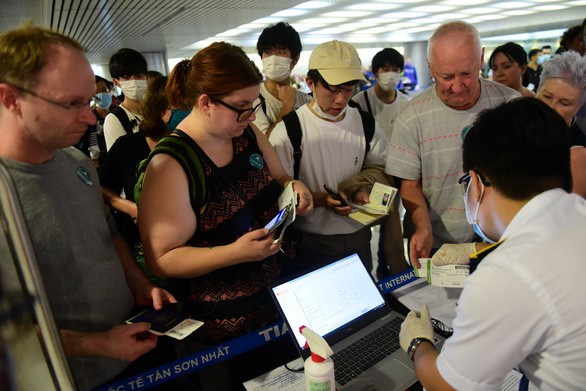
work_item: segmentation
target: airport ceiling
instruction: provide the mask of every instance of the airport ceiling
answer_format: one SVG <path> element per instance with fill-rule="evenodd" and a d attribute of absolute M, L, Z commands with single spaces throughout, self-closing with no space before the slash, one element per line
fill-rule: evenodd
<path fill-rule="evenodd" d="M 425 40 L 441 22 L 452 19 L 466 20 L 478 28 L 483 38 L 509 34 L 530 33 L 567 28 L 581 23 L 586 14 L 586 0 L 443 0 L 437 1 L 415 0 L 325 0 L 309 1 L 287 0 L 0 0 L 0 31 L 18 27 L 24 21 L 29 20 L 36 24 L 58 30 L 80 41 L 88 50 L 88 59 L 95 64 L 106 64 L 110 55 L 123 46 L 146 52 L 165 52 L 168 58 L 190 57 L 199 49 L 216 40 L 226 40 L 243 47 L 247 52 L 253 52 L 258 36 L 264 27 L 279 21 L 287 21 L 300 32 L 304 49 L 310 49 L 321 42 L 333 39 L 345 40 L 359 46 L 387 46 Z"/>

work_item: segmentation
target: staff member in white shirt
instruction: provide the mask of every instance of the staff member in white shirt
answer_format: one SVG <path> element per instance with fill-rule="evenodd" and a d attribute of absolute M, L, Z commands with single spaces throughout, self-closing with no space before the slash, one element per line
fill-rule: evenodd
<path fill-rule="evenodd" d="M 471 257 L 471 272 L 476 263 L 477 268 L 465 283 L 453 325 L 454 332 L 439 354 L 434 348 L 432 328 L 427 305 L 420 313 L 412 311 L 402 325 L 400 337 L 401 346 L 411 355 L 420 381 L 427 390 L 498 390 L 508 372 L 517 367 L 536 388 L 544 390 L 583 389 L 586 379 L 586 304 L 583 298 L 586 294 L 584 255 L 586 251 L 586 200 L 575 194 L 570 194 L 572 183 L 570 167 L 570 132 L 562 118 L 542 102 L 533 98 L 522 98 L 483 112 L 465 136 L 463 143 L 463 168 L 466 173 L 459 181 L 463 188 L 467 217 L 479 235 L 489 242 L 498 242 Z"/>

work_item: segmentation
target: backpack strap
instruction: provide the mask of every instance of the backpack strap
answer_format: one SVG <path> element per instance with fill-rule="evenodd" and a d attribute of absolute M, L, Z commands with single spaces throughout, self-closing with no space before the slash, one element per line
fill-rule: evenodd
<path fill-rule="evenodd" d="M 374 116 L 370 112 L 371 108 L 369 103 L 368 98 L 366 98 L 367 105 L 369 109 L 369 112 L 363 110 L 358 103 L 352 100 L 349 101 L 348 105 L 353 108 L 357 109 L 361 117 L 366 144 L 365 150 L 364 161 L 367 155 L 370 150 L 370 144 L 373 138 L 375 130 L 375 120 Z M 365 92 L 365 98 L 367 96 Z"/>
<path fill-rule="evenodd" d="M 375 130 L 375 120 L 374 116 L 370 113 L 365 111 L 358 108 L 359 114 L 360 112 L 361 117 L 366 144 L 365 147 L 364 162 L 367 155 L 370 150 L 370 144 L 373 138 Z"/>
<path fill-rule="evenodd" d="M 368 95 L 368 90 L 364 92 L 365 103 L 366 103 L 368 113 L 373 114 L 372 108 L 370 102 Z"/>
<path fill-rule="evenodd" d="M 124 129 L 127 134 L 132 134 L 134 129 L 134 128 L 137 124 L 138 123 L 136 119 L 130 120 L 125 110 L 119 106 L 117 106 L 110 111 L 110 113 L 114 114 L 118 119 L 122 125 Z"/>
<path fill-rule="evenodd" d="M 266 117 L 267 115 L 267 106 L 266 101 L 262 93 L 259 93 L 259 98 L 261 101 L 261 108 Z"/>
<path fill-rule="evenodd" d="M 295 110 L 294 110 L 282 117 L 282 119 L 286 127 L 287 134 L 293 147 L 294 168 L 294 172 L 293 179 L 299 179 L 300 162 L 302 154 L 301 145 L 302 135 L 301 126 L 298 115 Z"/>
<path fill-rule="evenodd" d="M 159 141 L 150 153 L 148 157 L 140 162 L 137 168 L 137 182 L 134 190 L 135 200 L 138 206 L 143 182 L 147 167 L 151 159 L 158 153 L 163 153 L 171 156 L 181 165 L 187 175 L 191 205 L 198 218 L 201 209 L 207 201 L 209 196 L 206 181 L 205 174 L 199 156 L 189 143 L 194 141 L 188 136 L 184 136 L 177 132 L 175 133 L 180 137 L 172 136 L 165 137 Z"/>
<path fill-rule="evenodd" d="M 299 179 L 300 162 L 302 155 L 301 145 L 302 137 L 301 125 L 296 111 L 292 111 L 281 118 L 285 124 L 287 133 L 293 148 L 294 167 L 293 168 L 294 173 L 293 178 L 295 179 Z M 364 161 L 370 149 L 370 144 L 373 138 L 375 130 L 375 120 L 373 115 L 361 109 L 356 102 L 349 100 L 349 107 L 357 108 L 360 114 L 366 143 L 365 150 Z"/>

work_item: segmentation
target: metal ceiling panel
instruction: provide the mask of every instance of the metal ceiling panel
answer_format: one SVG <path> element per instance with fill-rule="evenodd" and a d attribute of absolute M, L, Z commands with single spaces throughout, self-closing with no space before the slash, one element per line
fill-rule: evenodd
<path fill-rule="evenodd" d="M 180 57 L 193 55 L 194 50 L 184 49 L 195 42 L 220 33 L 231 26 L 238 26 L 250 22 L 263 16 L 272 14 L 284 8 L 296 5 L 301 1 L 238 0 L 226 2 L 199 0 L 173 0 L 162 2 L 158 0 L 52 0 L 52 6 L 49 27 L 72 37 L 88 49 L 88 59 L 94 63 L 107 63 L 109 56 L 121 47 L 129 47 L 142 52 L 153 52 L 166 51 L 169 57 Z"/>
<path fill-rule="evenodd" d="M 314 8 L 299 0 L 59 0 L 0 0 L 0 31 L 16 28 L 24 21 L 29 20 L 36 24 L 60 31 L 78 40 L 88 51 L 88 59 L 95 64 L 107 64 L 110 56 L 121 47 L 129 47 L 144 53 L 159 52 L 170 58 L 190 57 L 195 53 L 194 44 L 229 30 L 302 4 L 307 13 L 296 16 L 284 16 L 282 12 L 275 20 L 286 20 L 300 31 L 304 48 L 309 49 L 317 43 L 336 38 L 354 43 L 359 47 L 366 45 L 389 45 L 426 40 L 435 26 L 444 19 L 450 18 L 450 12 L 457 12 L 465 15 L 466 8 L 481 7 L 493 7 L 491 12 L 480 15 L 471 12 L 465 19 L 476 25 L 483 37 L 545 30 L 564 29 L 581 22 L 586 15 L 586 0 L 527 0 L 521 1 L 499 0 L 465 2 L 454 0 L 319 0 Z M 394 20 L 382 18 L 378 27 L 388 26 L 390 31 L 377 34 L 364 34 L 355 42 L 352 35 L 360 32 L 361 13 L 368 13 L 367 18 L 373 18 L 396 11 L 424 10 L 424 16 L 410 20 L 404 15 L 400 21 L 416 26 L 420 32 L 408 32 L 409 28 L 393 33 Z M 304 22 L 311 19 L 325 22 L 328 12 L 355 10 L 354 15 L 339 23 L 330 23 L 328 27 L 345 26 L 355 24 L 357 29 L 343 33 L 321 33 L 301 28 Z M 217 38 L 231 41 L 253 52 L 256 40 L 263 27 L 259 28 L 236 36 Z M 452 11 L 442 11 L 441 4 L 460 4 Z M 370 40 L 361 40 L 367 35 Z"/>

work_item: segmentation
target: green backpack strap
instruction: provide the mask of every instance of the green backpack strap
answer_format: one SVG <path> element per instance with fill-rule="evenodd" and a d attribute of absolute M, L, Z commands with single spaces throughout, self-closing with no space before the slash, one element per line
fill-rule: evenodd
<path fill-rule="evenodd" d="M 148 164 L 155 155 L 162 153 L 169 155 L 179 162 L 186 174 L 188 179 L 190 199 L 192 207 L 198 217 L 201 209 L 208 200 L 208 190 L 206 185 L 205 174 L 199 158 L 197 154 L 190 144 L 191 139 L 187 140 L 184 138 L 188 136 L 177 133 L 180 137 L 172 136 L 166 137 L 160 140 L 150 153 L 148 157 L 140 162 L 137 168 L 137 181 L 134 190 L 135 201 L 138 205 L 140 201 L 140 193 L 142 189 L 142 185 Z"/>

